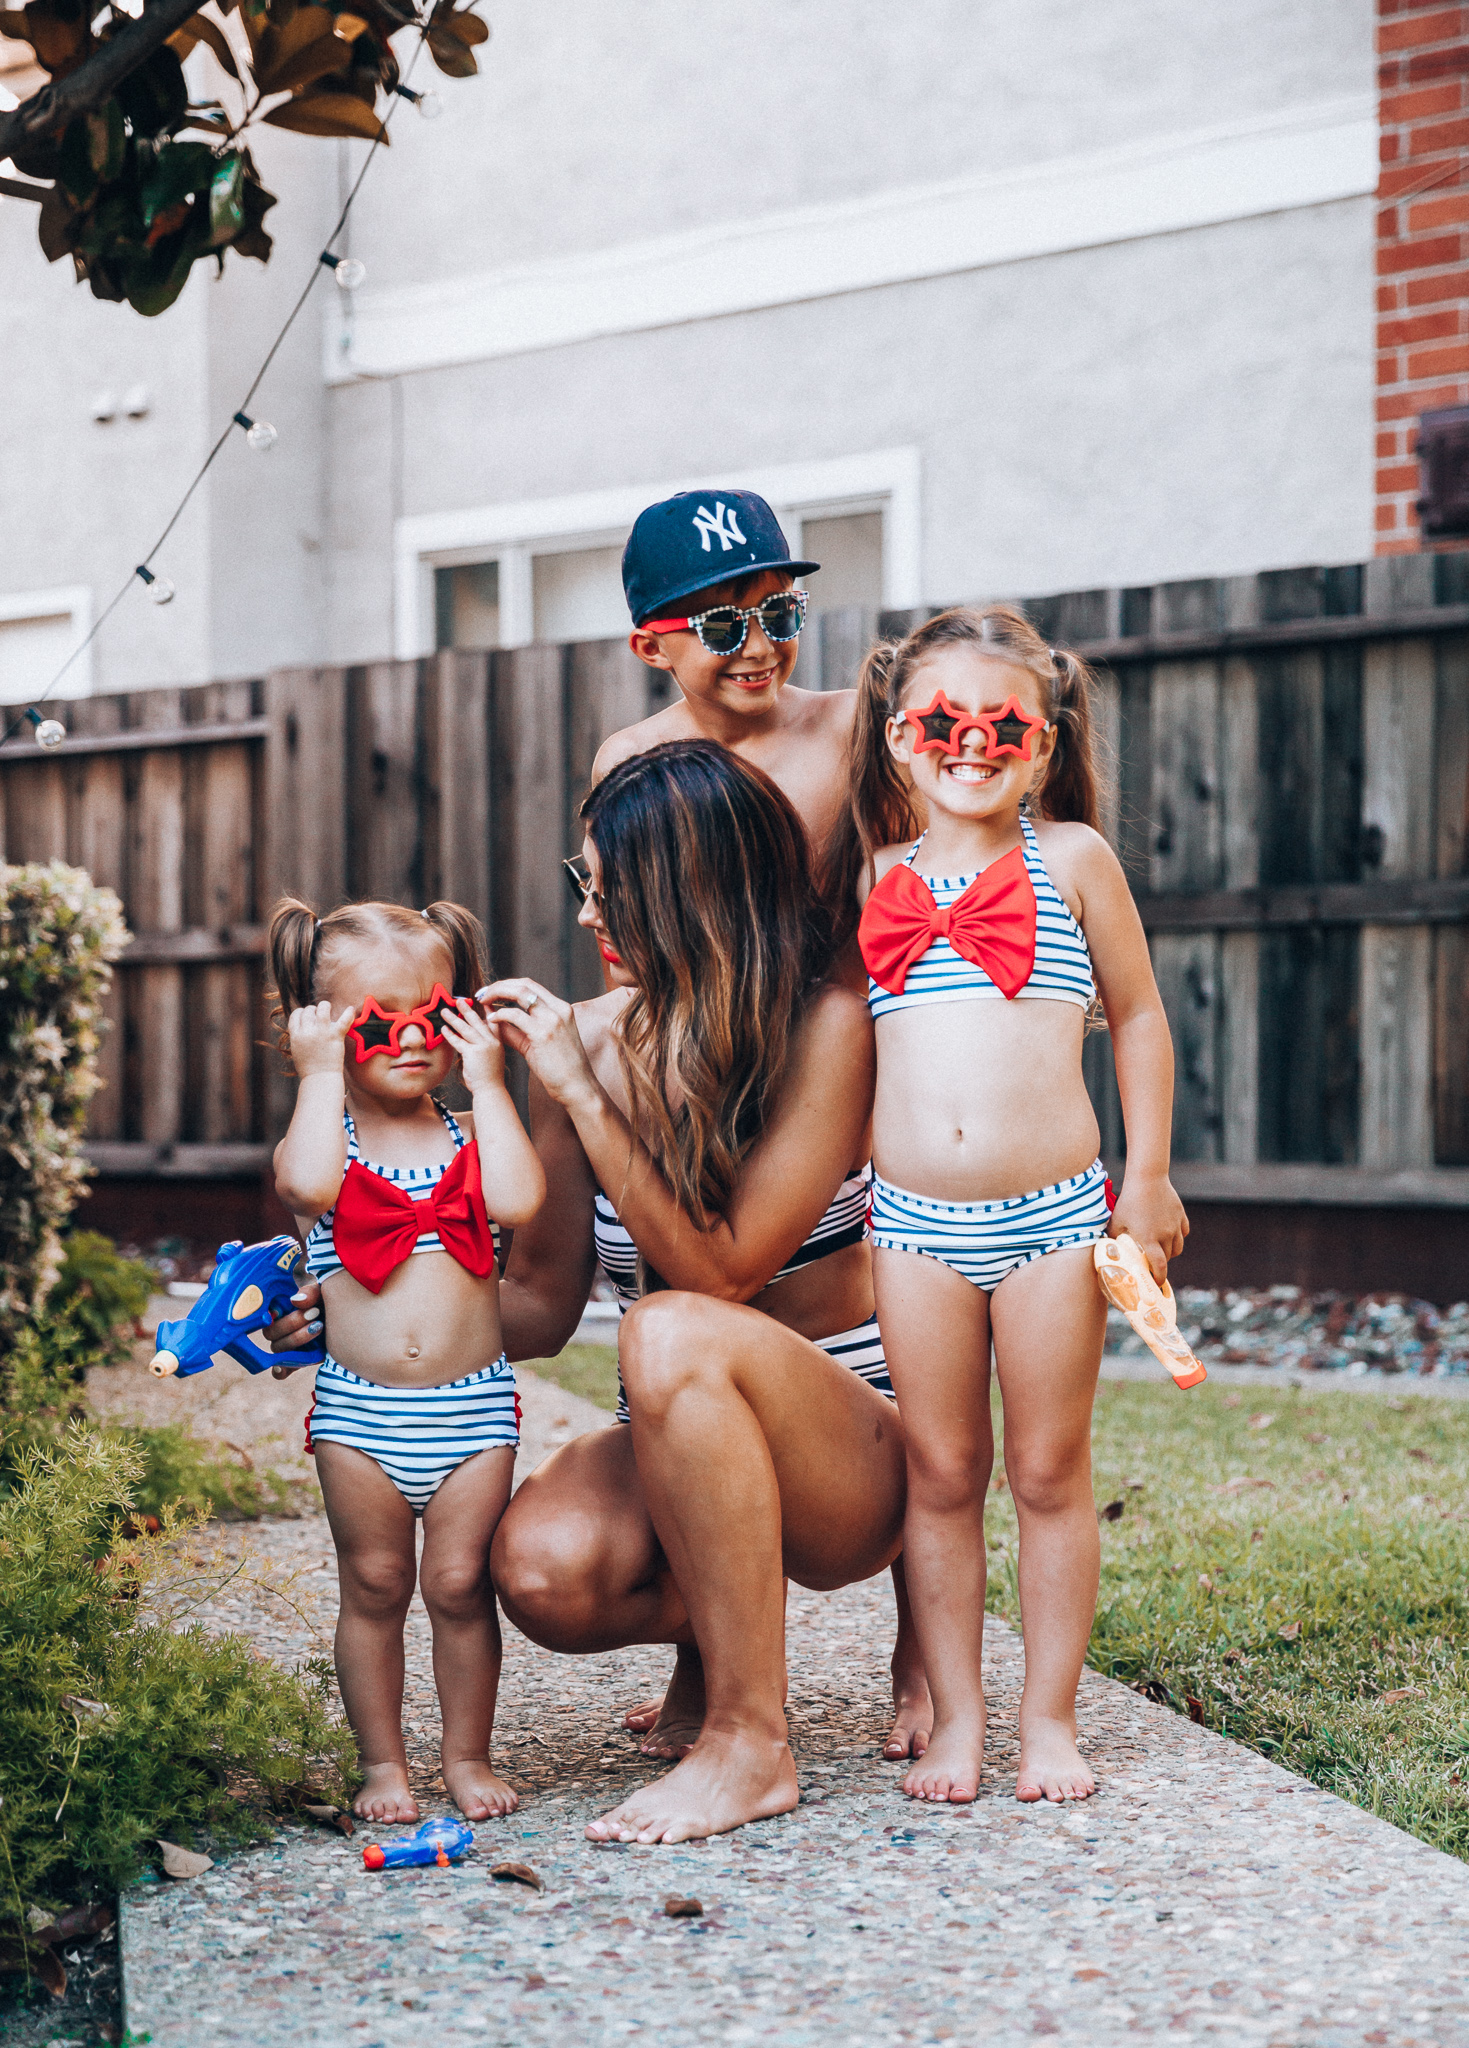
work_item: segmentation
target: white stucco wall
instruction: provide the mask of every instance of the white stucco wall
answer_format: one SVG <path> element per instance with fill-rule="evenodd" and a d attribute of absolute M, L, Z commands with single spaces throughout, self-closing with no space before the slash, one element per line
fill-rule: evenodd
<path fill-rule="evenodd" d="M 380 657 L 395 647 L 393 528 L 404 518 L 897 448 L 918 451 L 922 598 L 1032 592 L 1361 558 L 1371 552 L 1372 200 L 1357 196 L 1042 254 L 722 314 L 324 385 L 321 314 L 338 303 L 326 276 L 253 407 L 282 431 L 265 460 L 234 437 L 173 538 L 164 562 L 181 595 L 163 611 L 130 596 L 100 638 L 92 679 L 99 690 L 245 674 L 282 662 Z M 413 82 L 438 87 L 444 118 L 427 125 L 403 108 L 354 212 L 350 245 L 370 266 L 359 324 L 365 337 L 375 295 L 449 294 L 512 266 L 547 266 L 676 234 L 729 233 L 811 207 L 875 205 L 899 194 L 1241 122 L 1248 169 L 1250 125 L 1318 107 L 1371 107 L 1372 0 L 1236 0 L 1225 10 L 1157 0 L 1100 9 L 1086 0 L 913 0 L 900 11 L 871 0 L 637 0 L 632 8 L 490 0 L 481 78 L 459 84 L 421 64 Z M 279 245 L 269 268 L 231 259 L 222 285 L 197 275 L 177 309 L 153 322 L 96 301 L 38 254 L 30 208 L 0 201 L 0 342 L 9 408 L 0 429 L 0 593 L 85 583 L 103 604 L 154 534 L 239 395 L 320 244 L 359 149 L 266 132 L 260 147 Z M 92 425 L 93 392 L 143 381 L 154 395 L 147 421 Z"/>

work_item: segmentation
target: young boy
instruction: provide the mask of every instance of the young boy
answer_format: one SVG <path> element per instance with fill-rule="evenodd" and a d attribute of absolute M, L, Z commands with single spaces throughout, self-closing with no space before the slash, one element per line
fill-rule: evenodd
<path fill-rule="evenodd" d="M 673 676 L 680 700 L 604 741 L 593 766 L 594 783 L 622 760 L 668 740 L 702 737 L 716 740 L 766 772 L 787 795 L 804 823 L 818 864 L 847 808 L 847 752 L 856 703 L 855 690 L 825 693 L 790 687 L 805 602 L 794 579 L 817 572 L 819 563 L 792 560 L 784 534 L 767 501 L 750 491 L 683 492 L 644 510 L 635 522 L 623 555 L 623 583 L 633 622 L 630 645 L 642 661 Z M 739 621 L 720 615 L 763 608 Z"/>

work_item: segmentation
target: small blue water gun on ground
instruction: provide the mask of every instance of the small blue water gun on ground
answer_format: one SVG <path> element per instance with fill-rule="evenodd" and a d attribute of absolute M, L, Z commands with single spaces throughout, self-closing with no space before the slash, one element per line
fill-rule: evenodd
<path fill-rule="evenodd" d="M 363 1866 L 369 1870 L 430 1865 L 445 1867 L 473 1846 L 474 1833 L 462 1822 L 447 1817 L 425 1821 L 413 1835 L 386 1845 L 370 1845 L 363 1850 Z"/>
<path fill-rule="evenodd" d="M 259 1331 L 289 1310 L 302 1256 L 300 1243 L 291 1235 L 282 1234 L 246 1247 L 238 1239 L 220 1246 L 209 1285 L 182 1320 L 160 1322 L 156 1335 L 157 1348 L 149 1369 L 155 1377 L 186 1377 L 209 1368 L 218 1352 L 226 1353 L 254 1375 L 281 1361 L 297 1367 L 322 1363 L 326 1355 L 323 1338 L 311 1346 L 293 1350 L 279 1359 L 249 1342 L 250 1333 Z"/>

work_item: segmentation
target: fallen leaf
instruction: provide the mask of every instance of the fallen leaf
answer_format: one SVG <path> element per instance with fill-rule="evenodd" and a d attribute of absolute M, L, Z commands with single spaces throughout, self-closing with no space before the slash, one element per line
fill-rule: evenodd
<path fill-rule="evenodd" d="M 1385 1703 L 1397 1702 L 1410 1697 L 1421 1696 L 1424 1689 L 1411 1685 L 1386 1692 L 1379 1696 L 1380 1702 Z"/>
<path fill-rule="evenodd" d="M 1073 1981 L 1091 1981 L 1103 1978 L 1108 1974 L 1104 1969 L 1087 1967 L 1078 1969 L 1073 1972 Z"/>
<path fill-rule="evenodd" d="M 1244 1475 L 1235 1475 L 1216 1490 L 1229 1494 L 1237 1493 L 1245 1489 L 1260 1488 L 1274 1490 L 1276 1484 L 1267 1478 Z"/>
<path fill-rule="evenodd" d="M 663 1911 L 666 1916 L 672 1918 L 693 1918 L 702 1916 L 704 1909 L 697 1897 L 672 1895 L 664 1901 Z"/>
<path fill-rule="evenodd" d="M 213 1867 L 213 1859 L 159 1838 L 158 1845 L 162 1853 L 163 1866 L 167 1875 L 178 1880 L 189 1880 L 197 1877 Z"/>
<path fill-rule="evenodd" d="M 1428 1451 L 1418 1447 L 1408 1447 L 1407 1455 L 1423 1463 L 1433 1464 L 1434 1460 Z"/>
<path fill-rule="evenodd" d="M 1262 1412 L 1252 1416 L 1249 1420 L 1248 1426 L 1253 1430 L 1262 1431 L 1271 1427 L 1276 1419 L 1275 1415 L 1267 1412 Z"/>
<path fill-rule="evenodd" d="M 1198 1574 L 1198 1584 L 1201 1589 L 1207 1592 L 1212 1592 L 1214 1585 L 1214 1579 L 1208 1574 Z"/>
<path fill-rule="evenodd" d="M 1125 1483 L 1127 1491 L 1139 1491 L 1144 1490 L 1145 1482 L 1138 1480 L 1130 1480 Z"/>
<path fill-rule="evenodd" d="M 1330 1441 L 1329 1435 L 1322 1432 L 1309 1432 L 1305 1440 L 1314 1445 L 1318 1445 Z"/>
<path fill-rule="evenodd" d="M 539 1891 L 545 1890 L 543 1881 L 529 1865 L 519 1862 L 508 1862 L 491 1867 L 490 1877 L 495 1881 L 520 1883 Z"/>
<path fill-rule="evenodd" d="M 1244 1659 L 1244 1652 L 1238 1648 L 1231 1648 L 1224 1653 L 1223 1659 L 1224 1663 L 1242 1663 Z"/>
<path fill-rule="evenodd" d="M 1294 1641 L 1299 1637 L 1301 1630 L 1301 1625 L 1298 1620 L 1281 1626 L 1277 1631 L 1277 1635 L 1282 1639 L 1288 1641 Z"/>
<path fill-rule="evenodd" d="M 310 1816 L 322 1825 L 332 1827 L 346 1836 L 351 1836 L 355 1831 L 355 1823 L 350 1813 L 331 1805 L 308 1803 L 301 1806 L 300 1811 Z"/>
<path fill-rule="evenodd" d="M 524 1988 L 528 1990 L 537 1990 L 546 1987 L 546 1980 L 540 1973 L 533 1973 L 524 1980 Z"/>
<path fill-rule="evenodd" d="M 1190 1720 L 1197 1725 L 1203 1725 L 1204 1717 L 1203 1702 L 1195 1696 L 1186 1696 L 1185 1702 Z"/>
<path fill-rule="evenodd" d="M 51 1948 L 42 1950 L 35 1964 L 36 1975 L 53 1997 L 59 2000 L 65 1996 L 67 1987 L 67 1977 L 63 1963 Z"/>
<path fill-rule="evenodd" d="M 1109 1522 L 1119 1521 L 1124 1511 L 1124 1501 L 1119 1497 L 1106 1504 L 1100 1511 L 1101 1518 Z"/>
<path fill-rule="evenodd" d="M 78 1717 L 101 1718 L 111 1713 L 113 1709 L 107 1704 L 68 1694 L 61 1696 L 60 1704 Z"/>
<path fill-rule="evenodd" d="M 1229 1393 L 1224 1396 L 1222 1406 L 1232 1409 L 1241 1406 L 1243 1398 L 1239 1393 Z"/>

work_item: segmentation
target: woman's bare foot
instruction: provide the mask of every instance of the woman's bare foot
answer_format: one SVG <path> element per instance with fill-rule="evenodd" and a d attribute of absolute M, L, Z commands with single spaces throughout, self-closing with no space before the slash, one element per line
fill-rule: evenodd
<path fill-rule="evenodd" d="M 883 1754 L 889 1761 L 923 1757 L 929 1745 L 934 1721 L 934 1708 L 921 1662 L 914 1662 L 901 1669 L 896 1651 L 893 1662 L 893 1690 L 895 1716 L 891 1731 L 884 1745 Z"/>
<path fill-rule="evenodd" d="M 361 1818 L 394 1824 L 413 1822 L 420 1818 L 419 1809 L 411 1794 L 405 1766 L 395 1762 L 368 1765 L 364 1767 L 365 1782 L 353 1801 L 353 1812 Z"/>
<path fill-rule="evenodd" d="M 446 1788 L 466 1818 L 472 1821 L 504 1816 L 516 1810 L 519 1803 L 518 1794 L 493 1771 L 487 1758 L 469 1758 L 453 1760 L 444 1759 L 440 1766 Z"/>
<path fill-rule="evenodd" d="M 1016 1789 L 1016 1799 L 1030 1804 L 1045 1798 L 1055 1803 L 1090 1797 L 1096 1790 L 1096 1778 L 1077 1750 L 1074 1727 L 1058 1720 L 1027 1719 L 1022 1724 L 1020 1757 Z"/>
<path fill-rule="evenodd" d="M 646 1733 L 654 1727 L 661 1713 L 664 1696 L 653 1696 L 625 1711 L 621 1725 L 625 1731 L 636 1734 Z"/>
<path fill-rule="evenodd" d="M 723 1833 L 749 1822 L 793 1810 L 799 1799 L 796 1770 L 784 1739 L 742 1731 L 704 1732 L 689 1755 L 667 1776 L 637 1790 L 614 1811 L 586 1826 L 586 1837 L 595 1842 L 675 1843 Z"/>
<path fill-rule="evenodd" d="M 675 1669 L 662 1702 L 653 1702 L 651 1718 L 646 1717 L 646 1707 L 631 1710 L 622 1724 L 632 1732 L 647 1734 L 640 1747 L 644 1755 L 679 1759 L 687 1755 L 697 1741 L 703 1725 L 706 1705 L 702 1662 L 694 1645 L 680 1645 L 677 1649 Z"/>
<path fill-rule="evenodd" d="M 935 1802 L 967 1803 L 977 1796 L 983 1759 L 985 1724 L 982 1712 L 977 1721 L 936 1726 L 921 1761 L 914 1764 L 902 1780 L 902 1791 L 913 1799 Z"/>

